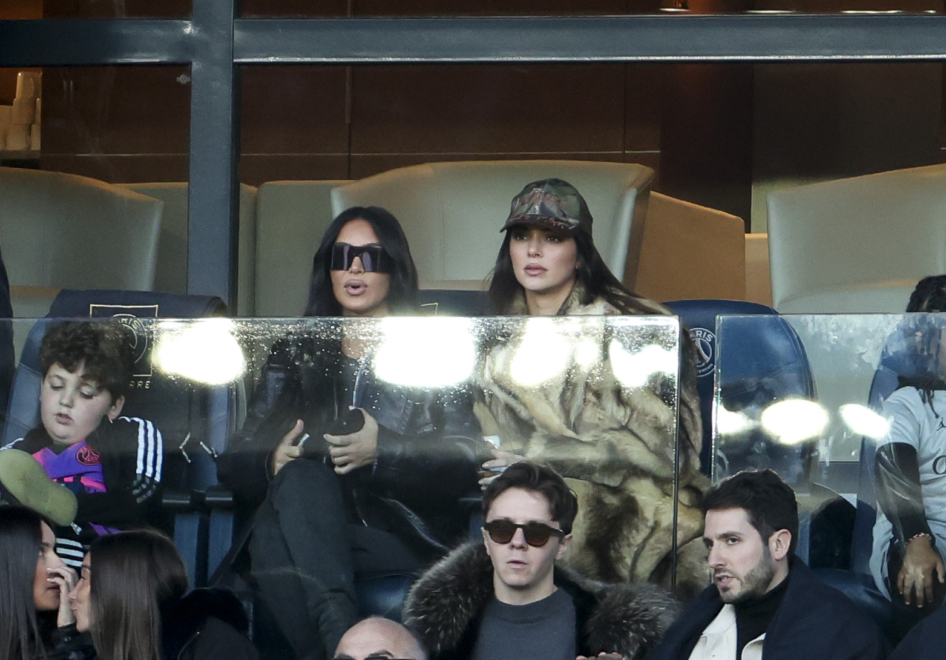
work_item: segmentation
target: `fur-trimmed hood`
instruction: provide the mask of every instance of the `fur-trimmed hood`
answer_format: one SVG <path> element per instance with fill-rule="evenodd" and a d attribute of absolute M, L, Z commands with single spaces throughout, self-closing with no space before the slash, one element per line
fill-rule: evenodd
<path fill-rule="evenodd" d="M 493 595 L 493 568 L 482 542 L 471 542 L 456 549 L 427 572 L 411 589 L 404 607 L 404 623 L 420 638 L 434 658 L 467 658 L 472 651 L 483 609 Z M 577 653 L 591 657 L 603 651 L 618 653 L 629 659 L 642 657 L 653 648 L 681 611 L 679 603 L 658 587 L 645 583 L 607 584 L 586 579 L 558 565 L 555 569 L 555 583 L 572 597 L 576 611 Z"/>

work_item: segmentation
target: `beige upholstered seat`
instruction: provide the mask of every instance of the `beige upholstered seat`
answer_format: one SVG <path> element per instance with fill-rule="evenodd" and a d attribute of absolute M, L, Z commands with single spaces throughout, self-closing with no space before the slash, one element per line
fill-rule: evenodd
<path fill-rule="evenodd" d="M 259 188 L 257 201 L 256 274 L 256 294 L 255 315 L 263 317 L 293 317 L 302 315 L 306 306 L 313 257 L 325 230 L 333 219 L 330 192 L 336 186 L 348 181 L 277 181 L 264 183 Z"/>
<path fill-rule="evenodd" d="M 446 288 L 445 282 L 469 281 L 476 288 L 492 269 L 503 238 L 500 229 L 508 214 L 511 199 L 529 182 L 550 177 L 562 178 L 574 185 L 586 200 L 594 219 L 594 240 L 605 261 L 614 273 L 633 289 L 635 281 L 643 234 L 647 196 L 654 173 L 650 168 L 635 164 L 571 161 L 480 161 L 433 163 L 396 169 L 344 185 L 332 191 L 332 206 L 335 215 L 352 206 L 381 206 L 392 212 L 403 225 L 424 288 Z"/>
<path fill-rule="evenodd" d="M 117 184 L 125 188 L 164 201 L 164 208 L 159 236 L 157 259 L 153 291 L 182 294 L 187 293 L 188 203 L 188 184 L 181 182 L 156 182 L 150 183 Z M 255 300 L 256 220 L 256 188 L 241 183 L 240 198 L 237 316 L 253 316 Z"/>
<path fill-rule="evenodd" d="M 815 313 L 902 312 L 917 281 L 924 276 L 946 272 L 946 165 L 935 165 L 822 183 L 771 193 L 768 198 L 768 226 L 772 287 L 774 306 L 780 312 Z"/>
<path fill-rule="evenodd" d="M 98 288 L 151 290 L 154 280 L 155 265 L 163 203 L 159 200 L 89 178 L 66 174 L 4 167 L 0 169 L 0 244 L 14 295 L 14 309 L 17 314 L 16 293 L 22 287 L 53 291 L 63 288 Z M 43 310 L 32 300 L 28 310 L 32 316 Z"/>
<path fill-rule="evenodd" d="M 745 242 L 745 224 L 736 216 L 652 192 L 647 209 L 647 218 L 640 258 L 636 292 L 658 301 L 693 299 L 715 299 L 744 300 L 746 295 Z"/>

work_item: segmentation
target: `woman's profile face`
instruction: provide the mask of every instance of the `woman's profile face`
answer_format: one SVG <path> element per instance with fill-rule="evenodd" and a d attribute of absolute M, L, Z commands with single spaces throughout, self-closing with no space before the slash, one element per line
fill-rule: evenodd
<path fill-rule="evenodd" d="M 76 620 L 76 627 L 78 631 L 83 632 L 89 629 L 91 621 L 90 612 L 91 614 L 90 591 L 91 553 L 87 553 L 82 563 L 78 582 L 69 594 L 70 608 Z"/>
<path fill-rule="evenodd" d="M 38 557 L 33 587 L 34 603 L 37 611 L 53 611 L 59 608 L 61 595 L 59 585 L 49 581 L 51 575 L 48 569 L 58 568 L 64 566 L 63 562 L 55 552 L 55 536 L 51 528 L 45 523 L 41 523 L 42 535 L 41 545 L 38 551 Z"/>
<path fill-rule="evenodd" d="M 520 285 L 528 292 L 544 295 L 565 294 L 570 292 L 574 284 L 578 259 L 577 245 L 573 237 L 563 232 L 557 232 L 535 225 L 524 225 L 510 228 L 509 250 L 515 276 Z"/>
<path fill-rule="evenodd" d="M 341 306 L 343 316 L 381 316 L 388 313 L 387 298 L 390 285 L 390 274 L 366 271 L 361 257 L 354 257 L 347 270 L 330 270 L 334 297 Z M 362 219 L 356 219 L 350 221 L 343 226 L 336 240 L 336 245 L 342 243 L 357 247 L 368 245 L 380 246 L 380 241 L 370 223 Z"/>

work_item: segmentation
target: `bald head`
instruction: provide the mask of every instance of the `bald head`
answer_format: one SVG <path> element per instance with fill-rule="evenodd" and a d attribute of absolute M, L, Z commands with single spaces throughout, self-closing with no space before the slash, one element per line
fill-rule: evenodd
<path fill-rule="evenodd" d="M 427 660 L 427 655 L 422 646 L 409 630 L 402 625 L 384 618 L 374 617 L 363 620 L 352 627 L 342 637 L 335 652 L 335 660 L 383 660 L 387 658 L 410 660 Z"/>

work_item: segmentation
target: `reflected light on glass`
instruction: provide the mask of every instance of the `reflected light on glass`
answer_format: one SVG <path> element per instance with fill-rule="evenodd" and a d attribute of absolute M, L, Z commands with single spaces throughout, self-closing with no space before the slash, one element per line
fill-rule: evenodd
<path fill-rule="evenodd" d="M 531 318 L 526 321 L 524 333 L 510 365 L 510 377 L 518 384 L 525 387 L 530 387 L 539 385 L 564 374 L 572 356 L 573 346 L 564 333 L 565 328 L 558 325 L 550 318 Z"/>
<path fill-rule="evenodd" d="M 734 412 L 729 410 L 722 406 L 719 406 L 716 412 L 716 426 L 718 435 L 736 435 L 747 432 L 757 426 L 757 422 L 753 421 L 744 412 Z"/>
<path fill-rule="evenodd" d="M 587 371 L 591 370 L 600 360 L 600 353 L 599 349 L 600 343 L 588 337 L 584 337 L 577 342 L 575 349 L 575 360 L 579 367 Z"/>
<path fill-rule="evenodd" d="M 796 444 L 820 435 L 828 425 L 829 417 L 827 411 L 817 403 L 812 401 L 796 399 L 789 399 L 772 404 L 762 412 L 760 421 L 762 427 L 765 431 L 778 438 L 781 443 L 788 445 Z"/>
<path fill-rule="evenodd" d="M 890 428 L 890 421 L 875 411 L 860 404 L 851 403 L 839 406 L 839 413 L 845 425 L 856 434 L 876 440 L 880 440 L 886 436 Z"/>
<path fill-rule="evenodd" d="M 471 331 L 471 320 L 464 318 L 438 317 L 411 318 L 407 317 L 386 317 L 381 322 L 382 339 L 375 360 L 375 369 L 378 378 L 393 384 L 411 387 L 436 388 L 454 385 L 468 379 L 472 374 L 476 357 L 474 341 Z"/>
<path fill-rule="evenodd" d="M 632 388 L 644 386 L 652 375 L 657 373 L 676 374 L 677 368 L 677 358 L 676 353 L 655 345 L 648 345 L 638 351 L 630 352 L 618 340 L 612 340 L 609 346 L 609 354 L 614 375 L 625 387 Z"/>
<path fill-rule="evenodd" d="M 241 377 L 245 373 L 246 364 L 243 352 L 235 337 L 233 322 L 228 319 L 208 319 L 188 322 L 166 322 L 161 324 L 154 355 L 154 365 L 163 372 L 178 375 L 194 381 L 211 385 L 220 385 L 231 382 Z"/>

